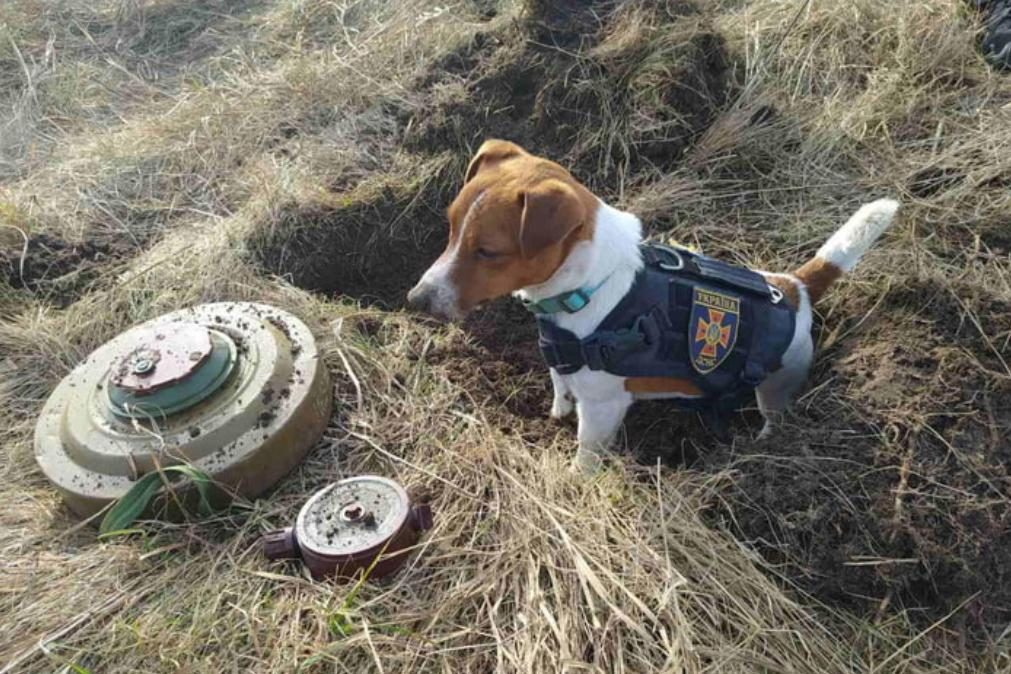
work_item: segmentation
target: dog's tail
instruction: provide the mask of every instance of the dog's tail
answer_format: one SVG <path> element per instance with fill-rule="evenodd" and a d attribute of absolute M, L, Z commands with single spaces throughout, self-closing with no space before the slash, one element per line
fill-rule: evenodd
<path fill-rule="evenodd" d="M 794 274 L 805 286 L 812 303 L 817 302 L 831 284 L 843 274 L 851 271 L 875 242 L 890 226 L 899 207 L 898 201 L 890 199 L 881 199 L 864 205 L 839 229 L 826 241 L 813 258 L 797 269 Z"/>

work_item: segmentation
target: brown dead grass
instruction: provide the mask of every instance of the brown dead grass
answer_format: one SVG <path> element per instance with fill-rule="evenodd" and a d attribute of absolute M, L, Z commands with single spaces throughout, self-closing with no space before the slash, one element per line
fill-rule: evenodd
<path fill-rule="evenodd" d="M 14 0 L 0 11 L 0 187 L 0 551 L 0 658 L 12 671 L 877 672 L 1006 671 L 1010 598 L 1007 589 L 1009 380 L 1009 164 L 1011 79 L 988 71 L 974 49 L 975 21 L 960 0 L 826 3 L 727 0 L 650 2 L 280 2 Z M 594 481 L 568 474 L 573 432 L 545 421 L 544 383 L 522 314 L 502 305 L 462 327 L 438 327 L 398 311 L 400 296 L 442 241 L 442 211 L 470 151 L 489 135 L 507 135 L 570 166 L 603 196 L 641 214 L 652 232 L 765 268 L 788 269 L 802 262 L 858 203 L 889 193 L 904 201 L 902 221 L 852 278 L 833 289 L 821 306 L 821 358 L 788 432 L 772 446 L 755 444 L 748 414 L 731 422 L 731 442 L 717 442 L 691 417 L 654 405 L 632 415 L 625 441 L 642 455 L 692 463 L 671 468 L 620 461 Z M 273 302 L 305 318 L 318 335 L 341 402 L 321 446 L 271 494 L 202 522 L 144 525 L 144 534 L 103 543 L 71 517 L 34 465 L 30 443 L 34 418 L 53 385 L 90 351 L 128 325 L 189 304 L 232 299 Z M 439 522 L 407 569 L 386 586 L 367 586 L 349 610 L 357 630 L 345 637 L 331 626 L 349 591 L 260 558 L 257 536 L 291 519 L 306 494 L 336 478 L 377 471 L 431 492 Z"/>

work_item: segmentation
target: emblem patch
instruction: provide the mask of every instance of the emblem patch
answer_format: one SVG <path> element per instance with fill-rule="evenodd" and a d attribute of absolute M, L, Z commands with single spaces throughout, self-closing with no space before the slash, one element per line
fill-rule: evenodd
<path fill-rule="evenodd" d="M 690 359 L 693 366 L 700 374 L 707 374 L 717 368 L 732 352 L 736 343 L 740 316 L 740 298 L 697 287 L 695 287 L 688 329 Z"/>

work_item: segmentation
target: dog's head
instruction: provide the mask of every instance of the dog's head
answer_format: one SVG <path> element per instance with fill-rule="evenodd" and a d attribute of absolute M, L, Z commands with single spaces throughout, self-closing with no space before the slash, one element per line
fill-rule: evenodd
<path fill-rule="evenodd" d="M 532 155 L 513 143 L 499 140 L 490 140 L 484 143 L 470 162 L 462 188 L 448 209 L 450 231 L 447 247 L 408 295 L 409 305 L 449 320 L 459 320 L 481 303 L 548 280 L 563 262 L 576 243 L 592 238 L 597 199 L 558 164 Z"/>

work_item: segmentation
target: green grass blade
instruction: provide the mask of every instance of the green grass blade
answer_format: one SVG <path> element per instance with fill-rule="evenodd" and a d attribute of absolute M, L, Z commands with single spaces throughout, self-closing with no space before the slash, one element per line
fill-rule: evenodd
<path fill-rule="evenodd" d="M 210 515 L 213 511 L 209 496 L 212 483 L 211 477 L 202 471 L 187 465 L 165 467 L 161 472 L 153 472 L 143 476 L 121 497 L 105 515 L 99 527 L 99 537 L 108 536 L 127 529 L 144 511 L 163 486 L 162 474 L 168 482 L 186 477 L 193 483 L 199 494 L 199 510 L 202 515 Z"/>
<path fill-rule="evenodd" d="M 212 479 L 207 473 L 188 465 L 169 466 L 163 471 L 166 473 L 174 473 L 189 479 L 197 490 L 199 495 L 199 504 L 198 508 L 201 515 L 208 516 L 214 511 L 210 500 L 210 496 L 212 485 Z"/>
<path fill-rule="evenodd" d="M 124 496 L 120 498 L 106 514 L 101 523 L 99 529 L 100 535 L 107 534 L 113 531 L 127 529 L 142 513 L 162 486 L 159 473 L 148 473 L 139 479 Z"/>

